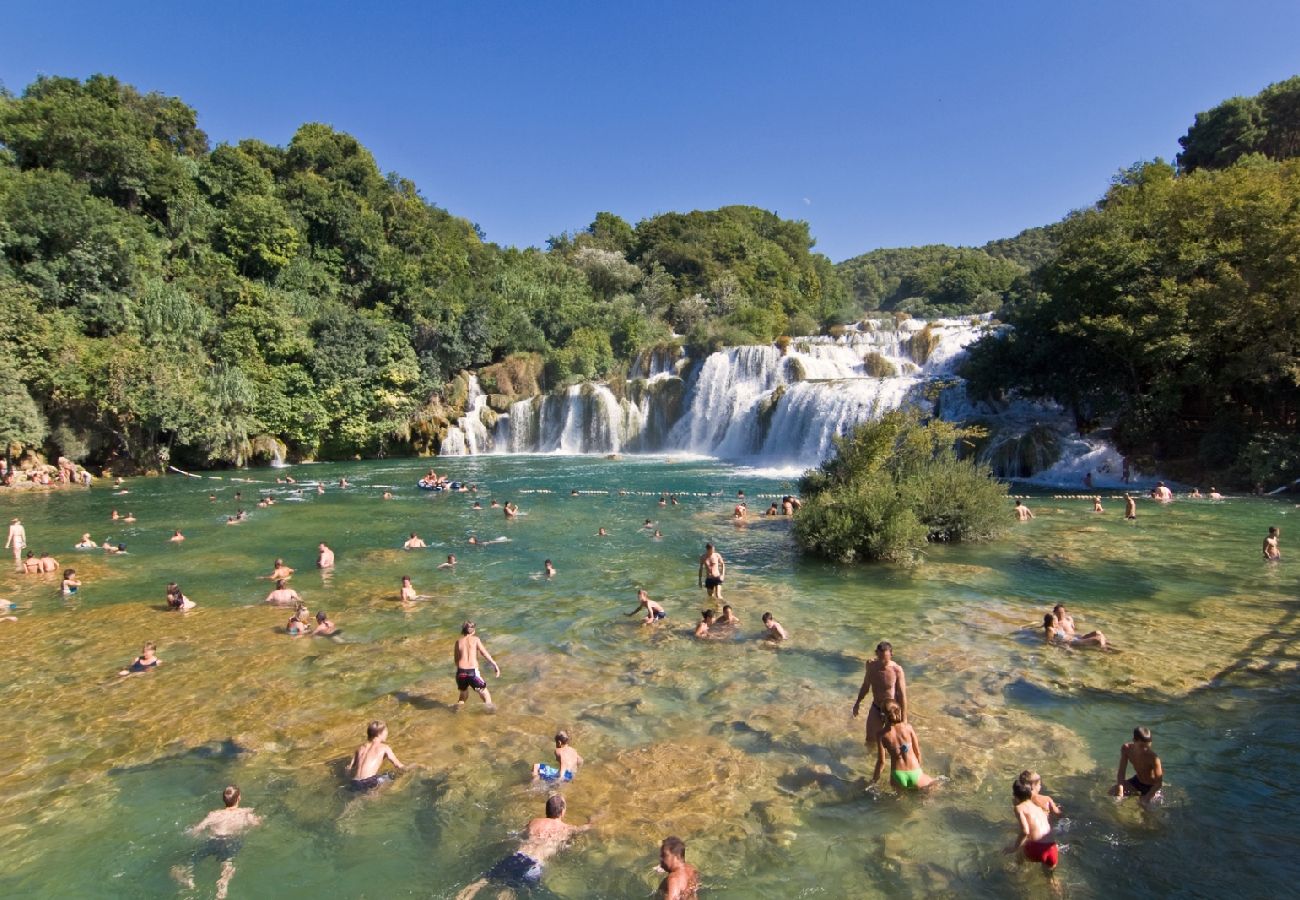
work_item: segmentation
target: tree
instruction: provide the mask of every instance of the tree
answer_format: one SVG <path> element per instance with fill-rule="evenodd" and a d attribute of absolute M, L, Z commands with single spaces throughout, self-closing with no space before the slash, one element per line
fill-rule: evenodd
<path fill-rule="evenodd" d="M 18 371 L 6 360 L 0 359 L 0 453 L 7 455 L 10 448 L 16 445 L 23 448 L 39 446 L 47 434 L 47 425 L 36 403 L 22 382 Z"/>

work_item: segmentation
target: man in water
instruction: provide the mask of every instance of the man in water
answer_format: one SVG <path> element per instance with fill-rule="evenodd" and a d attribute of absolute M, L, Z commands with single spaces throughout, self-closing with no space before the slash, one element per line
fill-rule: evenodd
<path fill-rule="evenodd" d="M 386 724 L 378 719 L 369 723 L 367 729 L 367 742 L 358 747 L 346 768 L 351 774 L 350 786 L 352 790 L 360 792 L 372 790 L 392 780 L 396 777 L 390 773 L 381 774 L 380 770 L 385 759 L 390 761 L 396 770 L 401 771 L 405 769 L 386 742 L 388 735 Z"/>
<path fill-rule="evenodd" d="M 189 866 L 178 866 L 172 870 L 173 877 L 184 887 L 190 890 L 194 889 L 193 870 L 196 862 L 208 856 L 217 856 L 221 862 L 221 873 L 216 885 L 216 899 L 223 900 L 227 895 L 229 885 L 235 873 L 233 858 L 242 843 L 241 836 L 245 831 L 262 823 L 252 808 L 240 808 L 241 792 L 237 786 L 231 785 L 225 788 L 222 795 L 224 807 L 211 812 L 198 824 L 187 830 L 188 835 L 196 837 L 208 834 L 208 840 L 204 847 L 195 853 Z"/>
<path fill-rule="evenodd" d="M 696 900 L 699 884 L 699 877 L 697 869 L 685 861 L 686 847 L 685 842 L 675 836 L 669 836 L 662 842 L 660 850 L 660 866 L 667 874 L 659 886 L 657 897 L 667 900 Z"/>
<path fill-rule="evenodd" d="M 1279 543 L 1280 532 L 1277 526 L 1270 526 L 1266 537 L 1263 543 L 1263 555 L 1266 560 L 1276 561 L 1281 559 Z"/>
<path fill-rule="evenodd" d="M 540 883 L 544 863 L 558 852 L 569 839 L 593 828 L 592 822 L 582 826 L 571 825 L 563 821 L 567 803 L 561 794 L 555 794 L 547 799 L 545 807 L 546 817 L 531 819 L 525 830 L 525 835 L 518 850 L 489 869 L 480 880 L 468 886 L 457 895 L 457 900 L 471 900 L 485 887 L 492 884 L 528 892 Z"/>
<path fill-rule="evenodd" d="M 1055 868 L 1058 862 L 1058 848 L 1051 835 L 1051 826 L 1047 811 L 1035 800 L 1033 786 L 1018 777 L 1012 784 L 1014 807 L 1020 829 L 1020 833 L 1016 842 L 1005 849 L 1008 854 L 1023 849 L 1024 857 L 1032 862 L 1042 863 L 1049 873 Z"/>
<path fill-rule="evenodd" d="M 457 563 L 456 557 L 452 554 L 449 554 L 445 562 L 438 565 L 437 569 L 454 569 Z"/>
<path fill-rule="evenodd" d="M 27 541 L 25 529 L 19 518 L 15 517 L 11 521 L 5 546 L 7 548 L 12 547 L 16 569 L 19 573 L 24 571 L 20 552 L 26 547 Z"/>
<path fill-rule="evenodd" d="M 317 567 L 321 569 L 328 569 L 333 567 L 335 563 L 335 556 L 333 551 L 322 541 L 318 546 L 318 552 Z"/>
<path fill-rule="evenodd" d="M 698 638 L 707 638 L 710 634 L 710 629 L 713 624 L 715 615 L 713 610 L 709 609 L 702 612 L 702 620 L 698 623 L 693 635 Z"/>
<path fill-rule="evenodd" d="M 301 602 L 301 597 L 291 588 L 286 587 L 283 579 L 276 581 L 276 586 L 267 596 L 264 602 L 271 603 L 278 605 L 287 605 Z"/>
<path fill-rule="evenodd" d="M 766 631 L 764 635 L 764 639 L 772 641 L 783 641 L 789 638 L 786 631 L 770 612 L 766 612 L 762 615 L 761 620 Z"/>
<path fill-rule="evenodd" d="M 1127 520 L 1134 520 L 1137 518 L 1136 509 L 1136 502 L 1132 495 L 1126 492 L 1125 495 L 1125 513 L 1124 518 Z"/>
<path fill-rule="evenodd" d="M 1122 745 L 1115 784 L 1109 793 L 1119 799 L 1137 794 L 1141 806 L 1145 809 L 1159 796 L 1163 781 L 1163 770 L 1161 762 L 1152 747 L 1152 734 L 1148 727 L 1136 727 L 1133 732 L 1133 741 Z M 1132 765 L 1135 774 L 1131 778 L 1125 779 L 1129 765 Z"/>
<path fill-rule="evenodd" d="M 648 625 L 666 618 L 666 611 L 662 605 L 652 600 L 644 589 L 638 589 L 638 607 L 631 612 L 624 615 L 629 616 L 637 615 L 644 608 L 647 614 L 642 623 Z"/>
<path fill-rule="evenodd" d="M 717 551 L 712 543 L 706 543 L 705 553 L 700 557 L 698 575 L 698 584 L 705 588 L 708 598 L 716 603 L 722 600 L 721 587 L 725 578 L 726 567 L 725 560 Z"/>
<path fill-rule="evenodd" d="M 476 623 L 467 620 L 462 627 L 462 636 L 455 641 L 453 655 L 456 667 L 456 681 L 459 692 L 459 698 L 456 705 L 458 711 L 463 708 L 469 692 L 471 688 L 477 692 L 489 709 L 495 709 L 485 681 L 478 671 L 478 654 L 481 653 L 494 670 L 496 677 L 500 678 L 500 668 L 476 634 Z"/>
<path fill-rule="evenodd" d="M 902 668 L 892 660 L 892 644 L 883 640 L 876 646 L 875 658 L 866 662 L 864 678 L 851 713 L 856 718 L 860 712 L 860 707 L 869 690 L 872 694 L 872 701 L 870 705 L 865 728 L 865 741 L 868 747 L 876 746 L 879 759 L 883 761 L 883 748 L 879 747 L 878 736 L 887 725 L 884 705 L 891 701 L 897 702 L 906 723 L 907 707 L 905 676 Z"/>
<path fill-rule="evenodd" d="M 59 568 L 58 562 L 47 552 L 43 552 L 40 557 L 40 571 L 43 573 L 51 573 L 56 572 Z"/>
<path fill-rule="evenodd" d="M 410 536 L 403 546 L 407 550 L 412 549 L 423 548 L 427 546 L 425 542 L 413 531 Z"/>
<path fill-rule="evenodd" d="M 1027 521 L 1033 519 L 1034 515 L 1027 506 L 1023 505 L 1022 501 L 1018 499 L 1015 502 L 1014 512 L 1017 517 L 1018 521 Z"/>
<path fill-rule="evenodd" d="M 544 562 L 544 576 L 548 579 L 552 578 L 556 575 L 556 571 L 550 559 L 546 559 Z"/>

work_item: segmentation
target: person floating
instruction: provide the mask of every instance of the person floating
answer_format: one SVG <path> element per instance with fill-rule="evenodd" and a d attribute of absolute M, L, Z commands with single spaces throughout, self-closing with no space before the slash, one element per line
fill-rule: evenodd
<path fill-rule="evenodd" d="M 195 852 L 188 866 L 173 868 L 172 875 L 185 889 L 194 890 L 193 870 L 196 863 L 207 856 L 216 856 L 221 862 L 221 871 L 216 886 L 216 900 L 224 900 L 236 870 L 233 859 L 241 844 L 242 833 L 262 823 L 252 808 L 240 808 L 241 792 L 237 786 L 231 785 L 222 790 L 223 808 L 208 813 L 205 818 L 185 833 L 193 837 L 200 837 L 206 834 L 210 838 L 202 849 Z"/>
<path fill-rule="evenodd" d="M 568 805 L 561 794 L 554 794 L 545 801 L 545 818 L 533 818 L 526 827 L 523 840 L 517 850 L 497 863 L 478 880 L 461 891 L 455 900 L 472 900 L 482 889 L 490 884 L 498 885 L 515 890 L 527 892 L 538 886 L 542 877 L 544 863 L 557 853 L 573 837 L 593 828 L 592 822 L 582 826 L 575 826 L 562 821 Z"/>

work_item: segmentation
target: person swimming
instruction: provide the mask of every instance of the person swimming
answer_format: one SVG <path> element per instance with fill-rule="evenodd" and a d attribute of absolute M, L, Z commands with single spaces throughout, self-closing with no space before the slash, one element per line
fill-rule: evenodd
<path fill-rule="evenodd" d="M 385 760 L 389 761 L 397 771 L 402 771 L 406 768 L 395 755 L 391 748 L 387 745 L 388 731 L 386 724 L 380 720 L 373 720 L 367 726 L 367 742 L 358 747 L 345 770 L 351 773 L 350 788 L 358 792 L 368 792 L 395 778 L 395 774 L 379 772 Z"/>
<path fill-rule="evenodd" d="M 63 596 L 72 596 L 76 594 L 82 583 L 76 576 L 76 569 L 69 568 L 64 571 L 61 586 L 61 592 Z"/>
<path fill-rule="evenodd" d="M 172 582 L 167 586 L 166 595 L 166 601 L 169 608 L 180 611 L 184 611 L 195 608 L 196 604 L 184 595 L 177 583 Z"/>
<path fill-rule="evenodd" d="M 556 765 L 552 766 L 544 763 L 538 763 L 533 766 L 532 773 L 534 780 L 540 780 L 548 782 L 554 782 L 559 780 L 572 781 L 578 769 L 583 764 L 583 759 L 570 744 L 570 739 L 567 731 L 561 730 L 554 736 Z"/>
<path fill-rule="evenodd" d="M 143 646 L 141 655 L 137 657 L 129 667 L 120 671 L 119 676 L 150 672 L 161 664 L 161 660 L 156 655 L 156 645 L 152 642 L 146 642 Z"/>
<path fill-rule="evenodd" d="M 336 633 L 337 629 L 336 625 L 329 619 L 327 613 L 323 610 L 316 613 L 316 629 L 312 632 L 313 636 L 330 636 Z"/>

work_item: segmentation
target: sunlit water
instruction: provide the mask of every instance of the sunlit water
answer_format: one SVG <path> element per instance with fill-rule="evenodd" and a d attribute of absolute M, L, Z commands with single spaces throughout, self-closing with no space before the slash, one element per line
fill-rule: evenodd
<path fill-rule="evenodd" d="M 1295 892 L 1300 840 L 1291 818 L 1300 741 L 1295 562 L 1264 564 L 1258 548 L 1268 524 L 1280 524 L 1288 556 L 1292 504 L 1257 500 L 1141 504 L 1137 523 L 1123 522 L 1121 501 L 1095 516 L 1086 500 L 1033 499 L 1037 517 L 994 544 L 932 548 L 920 568 L 838 567 L 798 557 L 785 518 L 732 526 L 730 503 L 742 487 L 756 513 L 792 485 L 698 460 L 525 457 L 453 460 L 453 475 L 482 484 L 481 499 L 515 499 L 526 515 L 508 523 L 499 510 L 470 511 L 470 495 L 417 492 L 423 461 L 304 466 L 250 473 L 261 481 L 133 479 L 124 497 L 110 487 L 2 497 L 0 514 L 23 516 L 33 550 L 49 549 L 86 582 L 76 598 L 60 598 L 55 577 L 3 575 L 0 593 L 17 603 L 16 622 L 0 622 L 5 726 L 0 735 L 0 894 L 7 896 L 211 896 L 217 861 L 199 862 L 196 891 L 181 891 L 168 874 L 197 847 L 185 833 L 234 781 L 265 820 L 239 852 L 232 896 L 449 897 L 514 847 L 514 833 L 542 808 L 546 793 L 529 785 L 529 765 L 551 759 L 551 734 L 565 726 L 588 764 L 565 790 L 574 823 L 599 814 L 599 827 L 547 865 L 543 896 L 640 898 L 655 888 L 657 843 L 671 832 L 685 839 L 709 897 L 1048 896 L 1041 872 L 999 852 L 1014 836 L 1008 785 L 1021 768 L 1036 768 L 1066 814 L 1057 883 L 1066 896 L 1279 896 Z M 891 639 L 906 670 L 927 771 L 946 780 L 930 797 L 871 790 L 861 722 L 848 717 L 866 659 L 879 639 Z M 1167 773 L 1167 803 L 1150 816 L 1107 799 L 1120 745 L 1137 723 L 1152 726 Z M 373 717 L 388 720 L 393 749 L 415 771 L 361 803 L 341 788 L 344 765 Z M 504 674 L 489 682 L 500 711 L 490 715 L 476 697 L 457 715 L 450 646 L 465 618 L 474 618 Z M 729 638 L 701 643 L 689 635 L 703 602 L 695 572 L 704 541 L 714 540 L 730 565 L 725 594 L 744 622 Z M 299 570 L 290 584 L 341 626 L 338 640 L 287 637 L 288 611 L 262 605 L 275 556 Z M 1108 654 L 1045 647 L 1032 627 L 1056 600 L 1068 601 L 1082 629 L 1102 628 L 1121 651 Z M 669 607 L 668 621 L 648 629 L 629 616 L 638 585 Z M 148 677 L 116 678 L 146 640 L 157 641 L 164 666 Z M 759 615 L 771 609 L 793 637 L 777 651 L 757 640 Z M 127 544 L 126 557 L 71 549 L 83 531 Z M 164 586 L 175 579 L 200 607 L 186 615 L 165 611 Z M 283 473 L 331 484 L 323 497 L 273 483 Z M 312 566 L 321 539 L 337 551 L 337 569 L 325 577 Z M 403 573 L 430 599 L 407 607 L 395 601 Z M 250 520 L 225 526 L 239 489 Z M 399 549 L 412 530 L 431 544 L 425 551 Z M 259 488 L 282 497 L 274 508 L 255 508 Z M 135 525 L 109 523 L 111 508 L 136 513 Z M 680 506 L 658 507 L 657 491 L 678 491 Z M 468 535 L 511 540 L 478 550 Z M 461 560 L 453 573 L 435 568 L 451 552 Z M 548 557 L 559 571 L 552 581 L 537 577 Z M 344 492 L 332 484 L 343 473 L 357 486 Z"/>

